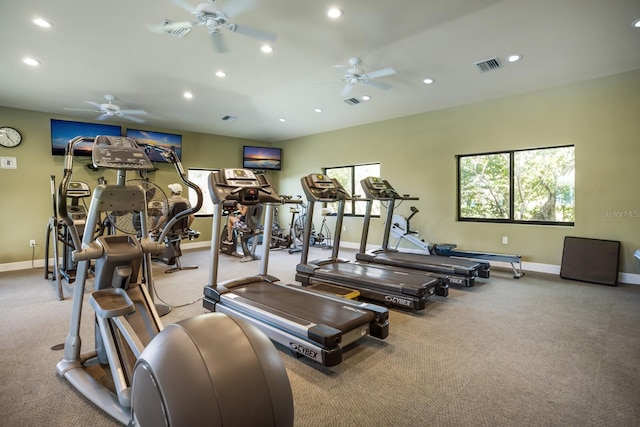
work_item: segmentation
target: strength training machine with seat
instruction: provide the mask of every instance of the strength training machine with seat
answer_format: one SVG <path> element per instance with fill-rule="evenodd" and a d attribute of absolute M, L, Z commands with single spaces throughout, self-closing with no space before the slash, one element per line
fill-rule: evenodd
<path fill-rule="evenodd" d="M 95 188 L 87 216 L 86 229 L 94 230 L 102 213 L 112 211 L 134 211 L 139 219 L 140 235 L 118 234 L 94 237 L 92 233 L 85 233 L 81 241 L 65 206 L 73 168 L 73 145 L 87 138 L 78 137 L 69 142 L 66 151 L 64 174 L 58 193 L 59 217 L 68 223 L 74 243 L 73 259 L 78 262 L 69 331 L 64 344 L 64 358 L 56 365 L 56 371 L 92 402 L 121 423 L 131 426 L 243 426 L 250 425 L 293 426 L 293 402 L 290 385 L 282 360 L 272 344 L 264 334 L 247 322 L 217 313 L 204 314 L 163 327 L 153 301 L 151 255 L 164 251 L 162 239 L 178 216 L 167 223 L 158 242 L 151 239 L 148 231 L 146 193 L 140 184 L 131 185 L 126 182 L 126 171 L 146 172 L 155 169 L 147 156 L 131 137 L 97 136 L 94 141 L 92 159 L 95 168 L 117 169 L 117 185 L 100 184 Z M 95 260 L 95 288 L 87 298 L 95 313 L 95 350 L 82 354 L 80 331 L 89 260 Z M 198 191 L 200 205 L 203 193 Z"/>
<path fill-rule="evenodd" d="M 197 269 L 198 265 L 182 265 L 181 258 L 182 254 L 181 245 L 182 240 L 186 239 L 191 240 L 197 239 L 201 234 L 197 231 L 189 228 L 189 215 L 181 215 L 181 219 L 175 222 L 167 234 L 164 241 L 165 245 L 165 249 L 161 255 L 156 259 L 168 265 L 176 265 L 164 271 L 167 273 L 172 273 L 183 270 Z M 186 202 L 177 202 L 171 208 L 168 213 L 168 218 L 172 218 L 177 216 L 189 208 Z"/>
<path fill-rule="evenodd" d="M 388 309 L 376 305 L 360 302 L 282 282 L 268 274 L 269 242 L 264 242 L 258 275 L 218 282 L 219 240 L 215 239 L 212 245 L 209 283 L 204 289 L 204 307 L 212 311 L 224 313 L 247 320 L 255 325 L 274 341 L 298 355 L 305 356 L 325 366 L 334 366 L 342 362 L 344 347 L 368 335 L 382 339 L 388 336 Z M 214 206 L 212 236 L 218 236 L 221 226 L 222 207 L 225 202 L 235 201 L 244 205 L 264 204 L 265 208 L 265 236 L 271 235 L 274 206 L 283 202 L 265 176 L 245 169 L 224 169 L 210 174 L 208 179 L 210 195 Z"/>
<path fill-rule="evenodd" d="M 262 205 L 253 205 L 247 207 L 244 224 L 246 225 L 246 229 L 232 228 L 232 239 L 230 243 L 226 242 L 228 235 L 228 224 L 225 225 L 220 235 L 220 251 L 224 254 L 241 258 L 241 262 L 246 262 L 258 259 L 256 252 L 259 241 L 263 233 L 261 222 L 263 214 L 263 209 Z M 236 202 L 224 206 L 223 213 L 226 215 L 232 215 L 237 206 Z M 240 243 L 241 252 L 238 252 L 238 243 Z"/>
<path fill-rule="evenodd" d="M 296 268 L 296 280 L 307 286 L 314 286 L 325 283 L 357 290 L 363 298 L 379 302 L 388 306 L 394 306 L 416 310 L 425 309 L 427 298 L 434 294 L 446 296 L 448 292 L 448 285 L 439 278 L 428 275 L 422 272 L 400 268 L 391 269 L 384 266 L 352 262 L 339 257 L 341 233 L 346 201 L 351 200 L 351 196 L 338 181 L 323 174 L 316 173 L 302 177 L 301 181 L 304 192 L 309 202 L 308 211 L 309 219 L 313 218 L 314 207 L 317 202 L 338 203 L 332 253 L 328 258 L 309 261 L 309 238 L 303 238 L 303 249 L 300 263 Z M 307 221 L 305 228 L 305 236 L 310 236 L 312 221 Z"/>

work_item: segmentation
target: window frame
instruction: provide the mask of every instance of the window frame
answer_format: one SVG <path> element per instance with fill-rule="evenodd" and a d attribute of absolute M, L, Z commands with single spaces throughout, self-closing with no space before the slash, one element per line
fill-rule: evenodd
<path fill-rule="evenodd" d="M 381 162 L 366 162 L 368 163 L 351 164 L 347 165 L 323 167 L 322 170 L 325 175 L 329 176 L 331 175 L 327 172 L 332 169 L 338 169 L 351 168 L 351 188 L 344 188 L 352 196 L 352 200 L 345 202 L 345 217 L 360 217 L 364 218 L 365 214 L 357 214 L 356 203 L 366 204 L 366 200 L 362 193 L 359 198 L 354 197 L 353 190 L 354 192 L 356 187 L 355 176 L 356 178 L 355 168 L 364 166 L 377 165 L 379 170 L 381 169 Z M 378 206 L 377 213 L 373 213 L 376 211 L 376 204 L 380 204 L 380 201 L 374 200 L 373 202 L 371 218 L 377 218 L 381 217 L 381 206 Z M 348 204 L 351 204 L 351 212 L 348 214 Z M 327 202 L 322 205 L 327 207 Z M 367 208 L 365 207 L 363 211 Z"/>
<path fill-rule="evenodd" d="M 496 223 L 509 224 L 543 225 L 562 226 L 575 226 L 575 212 L 573 221 L 519 220 L 515 218 L 515 153 L 530 151 L 538 151 L 561 148 L 566 148 L 571 147 L 574 151 L 574 171 L 575 169 L 575 144 L 567 144 L 554 146 L 507 150 L 468 154 L 460 155 L 456 155 L 456 197 L 457 201 L 456 212 L 457 221 L 462 222 Z M 509 158 L 509 209 L 508 218 L 491 218 L 463 217 L 462 214 L 461 204 L 463 201 L 461 197 L 461 189 L 460 162 L 462 158 L 482 156 L 498 155 L 500 154 L 508 154 Z M 573 186 L 574 193 L 573 202 L 574 213 L 575 211 L 575 180 Z"/>

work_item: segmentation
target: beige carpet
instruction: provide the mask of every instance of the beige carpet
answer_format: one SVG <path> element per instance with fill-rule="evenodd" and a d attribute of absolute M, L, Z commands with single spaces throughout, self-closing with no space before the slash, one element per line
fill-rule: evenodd
<path fill-rule="evenodd" d="M 432 297 L 423 311 L 414 313 L 392 310 L 390 316 L 390 336 L 382 341 L 368 337 L 355 344 L 346 354 L 342 364 L 328 369 L 306 359 L 297 359 L 285 351 L 280 351 L 291 382 L 295 403 L 295 426 L 634 426 L 640 423 L 640 286 L 624 285 L 613 287 L 562 280 L 553 276 L 529 274 L 517 281 L 507 272 L 492 271 L 492 279 L 479 281 L 474 288 L 451 288 L 448 298 Z M 57 301 L 54 283 L 44 280 L 42 268 L 0 274 L 0 426 L 110 426 L 118 424 L 84 399 L 66 381 L 56 376 L 55 367 L 63 352 L 50 349 L 63 342 L 67 332 L 71 300 Z M 205 312 L 199 299 L 208 279 L 209 250 L 184 251 L 183 264 L 200 264 L 200 269 L 163 274 L 167 266 L 154 264 L 158 296 L 174 306 L 197 301 L 174 310 L 162 319 L 165 324 Z M 291 284 L 300 255 L 278 251 L 272 253 L 270 273 Z M 240 263 L 240 259 L 222 256 L 220 280 L 257 273 L 258 262 Z M 92 311 L 86 305 L 83 335 L 84 351 L 93 346 Z M 329 254 L 314 248 L 311 259 Z M 340 256 L 353 258 L 353 252 L 345 249 Z"/>

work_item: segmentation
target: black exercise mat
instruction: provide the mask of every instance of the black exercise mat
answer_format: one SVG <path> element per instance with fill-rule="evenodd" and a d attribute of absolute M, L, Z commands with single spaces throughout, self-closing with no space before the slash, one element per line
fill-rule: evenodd
<path fill-rule="evenodd" d="M 565 236 L 560 276 L 562 278 L 615 286 L 617 283 L 620 248 L 620 242 L 618 241 L 573 237 Z"/>

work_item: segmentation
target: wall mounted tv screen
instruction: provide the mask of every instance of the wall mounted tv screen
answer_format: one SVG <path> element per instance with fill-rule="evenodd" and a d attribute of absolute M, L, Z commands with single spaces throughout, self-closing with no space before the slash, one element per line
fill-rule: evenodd
<path fill-rule="evenodd" d="M 121 127 L 116 125 L 98 124 L 61 120 L 51 119 L 51 143 L 52 155 L 65 155 L 66 148 L 69 141 L 78 136 L 94 138 L 99 135 L 121 136 Z M 74 151 L 74 156 L 91 156 L 93 144 L 92 142 L 83 142 L 76 145 Z"/>
<path fill-rule="evenodd" d="M 243 168 L 249 169 L 268 170 L 281 170 L 282 153 L 280 148 L 249 146 L 243 146 Z"/>
<path fill-rule="evenodd" d="M 133 138 L 139 143 L 142 144 L 161 146 L 167 148 L 173 148 L 179 159 L 182 159 L 181 152 L 182 148 L 182 135 L 174 134 L 132 129 L 127 129 L 126 136 Z M 153 162 L 168 162 L 158 151 L 152 150 L 148 154 L 149 159 Z"/>

